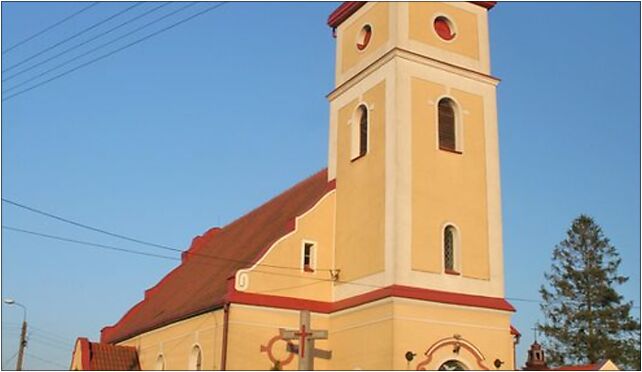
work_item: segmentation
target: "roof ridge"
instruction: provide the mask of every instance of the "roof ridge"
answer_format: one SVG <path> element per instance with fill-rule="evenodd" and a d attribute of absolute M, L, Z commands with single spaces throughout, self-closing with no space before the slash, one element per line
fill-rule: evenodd
<path fill-rule="evenodd" d="M 274 196 L 265 202 L 254 208 L 236 219 L 225 225 L 220 229 L 224 230 L 228 227 L 241 221 L 258 212 L 261 208 L 277 199 L 283 195 L 289 192 L 305 183 L 309 181 L 320 174 L 327 171 L 327 167 L 318 171 L 307 177 L 283 191 Z"/>

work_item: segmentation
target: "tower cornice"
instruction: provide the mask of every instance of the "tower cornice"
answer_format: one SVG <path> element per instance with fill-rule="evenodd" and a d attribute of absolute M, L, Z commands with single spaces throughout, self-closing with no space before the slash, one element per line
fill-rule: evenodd
<path fill-rule="evenodd" d="M 453 72 L 457 72 L 461 75 L 474 80 L 497 86 L 502 79 L 476 71 L 425 56 L 399 47 L 394 47 L 359 72 L 338 86 L 327 95 L 327 99 L 331 101 L 336 97 L 368 76 L 382 66 L 396 57 L 427 65 L 447 71 Z"/>
<path fill-rule="evenodd" d="M 329 17 L 327 23 L 329 27 L 335 28 L 337 27 L 353 14 L 364 5 L 368 2 L 362 1 L 346 1 L 341 4 Z M 470 1 L 470 3 L 480 6 L 488 10 L 492 9 L 496 5 L 497 1 Z"/>

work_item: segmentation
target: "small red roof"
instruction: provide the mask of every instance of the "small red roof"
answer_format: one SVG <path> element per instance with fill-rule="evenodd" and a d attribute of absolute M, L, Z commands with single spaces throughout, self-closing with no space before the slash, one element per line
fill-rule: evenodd
<path fill-rule="evenodd" d="M 517 329 L 517 328 L 512 325 L 510 325 L 510 334 L 515 336 L 519 338 L 520 336 L 521 338 L 521 334 Z"/>
<path fill-rule="evenodd" d="M 367 3 L 363 1 L 346 1 L 341 4 L 329 17 L 327 23 L 330 27 L 335 28 L 337 27 L 364 5 Z M 470 1 L 474 4 L 485 8 L 489 10 L 495 6 L 497 2 L 495 1 Z"/>
<path fill-rule="evenodd" d="M 81 365 L 83 370 L 141 370 L 136 348 L 129 346 L 121 346 L 109 344 L 89 342 L 87 338 L 78 338 L 81 355 Z"/>
<path fill-rule="evenodd" d="M 183 262 L 166 276 L 155 286 L 145 292 L 145 298 L 128 311 L 115 325 L 103 328 L 101 332 L 101 343 L 115 343 L 156 328 L 222 307 L 227 290 L 227 279 L 240 269 L 251 266 L 277 240 L 293 229 L 295 218 L 311 208 L 321 197 L 335 187 L 327 181 L 327 170 L 324 169 L 269 201 L 260 207 L 240 218 L 221 229 L 215 228 L 194 239 L 191 248 L 183 254 Z"/>

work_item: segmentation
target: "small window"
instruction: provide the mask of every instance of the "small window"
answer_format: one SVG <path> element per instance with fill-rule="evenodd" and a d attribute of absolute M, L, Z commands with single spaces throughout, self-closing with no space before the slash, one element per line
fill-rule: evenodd
<path fill-rule="evenodd" d="M 303 270 L 307 272 L 314 272 L 315 267 L 314 266 L 314 250 L 315 244 L 313 243 L 308 242 L 304 242 L 303 253 Z"/>
<path fill-rule="evenodd" d="M 165 364 L 164 357 L 161 353 L 160 355 L 158 355 L 156 362 L 155 370 L 165 370 Z"/>
<path fill-rule="evenodd" d="M 454 30 L 454 26 L 451 21 L 447 18 L 442 16 L 438 16 L 434 21 L 433 26 L 435 31 L 440 38 L 446 41 L 450 41 L 454 39 L 456 35 Z"/>
<path fill-rule="evenodd" d="M 194 345 L 192 349 L 190 356 L 189 370 L 202 370 L 202 354 L 201 349 L 198 345 Z"/>
<path fill-rule="evenodd" d="M 456 124 L 456 118 L 454 105 L 453 101 L 447 98 L 439 100 L 438 107 L 438 122 L 439 148 L 443 150 L 452 151 L 457 151 Z"/>
<path fill-rule="evenodd" d="M 454 226 L 448 225 L 444 230 L 443 242 L 444 248 L 444 268 L 446 273 L 453 274 L 457 274 L 455 267 L 455 257 L 457 246 L 457 232 Z"/>
<path fill-rule="evenodd" d="M 372 28 L 371 26 L 366 24 L 362 28 L 359 33 L 357 39 L 357 43 L 356 45 L 358 50 L 363 50 L 366 48 L 370 41 L 372 36 Z"/>
<path fill-rule="evenodd" d="M 358 106 L 352 123 L 353 127 L 351 131 L 352 139 L 352 152 L 351 150 L 352 160 L 355 160 L 366 155 L 368 151 L 368 141 L 369 119 L 369 111 L 365 104 L 363 104 Z"/>
<path fill-rule="evenodd" d="M 363 104 L 360 108 L 360 116 L 359 131 L 360 135 L 359 136 L 360 139 L 359 156 L 363 156 L 366 154 L 368 145 L 367 140 L 368 142 L 368 110 Z"/>

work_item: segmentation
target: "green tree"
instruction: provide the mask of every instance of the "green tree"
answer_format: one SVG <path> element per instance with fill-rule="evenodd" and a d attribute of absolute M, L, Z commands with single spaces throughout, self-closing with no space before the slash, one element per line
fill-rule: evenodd
<path fill-rule="evenodd" d="M 615 287 L 626 282 L 628 278 L 617 274 L 621 260 L 615 248 L 604 235 L 601 229 L 590 216 L 582 215 L 573 221 L 571 228 L 567 231 L 566 238 L 556 246 L 553 252 L 553 261 L 550 272 L 545 274 L 547 285 L 543 285 L 540 290 L 543 302 L 540 306 L 546 321 L 538 327 L 545 337 L 544 344 L 549 365 L 596 363 L 609 358 L 621 368 L 640 370 L 640 322 L 629 314 L 633 302 L 625 302 Z"/>

